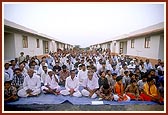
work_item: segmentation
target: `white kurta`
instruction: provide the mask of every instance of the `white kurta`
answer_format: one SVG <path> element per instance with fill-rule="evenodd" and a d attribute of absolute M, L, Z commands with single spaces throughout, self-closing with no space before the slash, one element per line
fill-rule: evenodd
<path fill-rule="evenodd" d="M 55 77 L 57 76 L 54 77 L 54 74 L 51 78 L 48 74 L 45 80 L 45 85 L 44 83 L 45 86 L 41 86 L 43 87 L 41 88 L 43 92 L 43 89 L 49 90 L 48 89 L 46 86 L 47 84 L 51 89 L 55 90 L 53 89 L 56 89 L 58 92 L 60 89 L 60 87 L 56 81 Z"/>
<path fill-rule="evenodd" d="M 69 92 L 71 88 L 74 89 L 75 93 L 74 91 L 73 96 L 77 97 L 81 97 L 82 96 L 80 92 L 79 91 L 79 81 L 77 77 L 73 77 L 75 78 L 73 79 L 71 79 L 71 76 L 67 77 L 65 83 L 65 87 L 66 89 L 59 92 L 63 95 L 68 95 L 71 93 Z"/>
<path fill-rule="evenodd" d="M 4 72 L 8 74 L 9 76 L 9 80 L 13 80 L 13 70 L 10 68 L 6 69 L 8 70 L 4 69 Z"/>
<path fill-rule="evenodd" d="M 77 78 L 79 79 L 79 85 L 82 86 L 85 79 L 87 79 L 87 75 L 88 71 L 86 69 L 85 71 L 81 70 L 78 72 Z"/>
<path fill-rule="evenodd" d="M 40 78 L 41 82 L 41 83 L 45 83 L 45 81 L 48 75 L 48 73 L 43 72 L 41 76 L 41 80 Z"/>
<path fill-rule="evenodd" d="M 93 78 L 91 80 L 88 78 L 85 80 L 83 86 L 89 88 L 87 89 L 93 90 L 99 88 L 98 79 L 93 76 Z M 83 96 L 89 96 L 90 92 L 85 89 L 84 88 L 81 92 Z M 92 98 L 96 98 L 97 96 L 97 94 L 95 93 L 90 97 Z"/>
<path fill-rule="evenodd" d="M 28 95 L 26 92 L 27 89 L 30 89 L 34 91 L 30 94 L 35 95 L 36 95 L 40 94 L 41 90 L 40 91 L 41 85 L 41 83 L 39 78 L 35 73 L 31 79 L 29 76 L 26 76 L 23 83 L 23 89 L 19 90 L 18 92 L 18 96 L 21 97 L 27 97 Z"/>
<path fill-rule="evenodd" d="M 83 86 L 86 87 L 91 90 L 99 88 L 98 79 L 97 80 L 94 76 L 91 80 L 89 78 L 85 79 Z"/>

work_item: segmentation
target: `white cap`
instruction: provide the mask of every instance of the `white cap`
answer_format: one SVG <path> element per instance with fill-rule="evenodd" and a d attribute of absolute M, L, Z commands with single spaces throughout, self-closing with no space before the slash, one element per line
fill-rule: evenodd
<path fill-rule="evenodd" d="M 130 63 L 134 63 L 134 61 L 130 61 Z"/>
<path fill-rule="evenodd" d="M 52 70 L 50 69 L 48 69 L 48 72 L 52 72 Z"/>

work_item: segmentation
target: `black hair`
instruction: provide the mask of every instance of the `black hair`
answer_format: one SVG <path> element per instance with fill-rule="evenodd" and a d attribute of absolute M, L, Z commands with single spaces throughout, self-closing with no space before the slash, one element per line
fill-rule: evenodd
<path fill-rule="evenodd" d="M 112 76 L 116 76 L 118 74 L 116 73 L 112 73 Z"/>
<path fill-rule="evenodd" d="M 21 71 L 21 69 L 20 68 L 16 68 L 14 71 L 14 73 L 17 71 Z"/>
<path fill-rule="evenodd" d="M 155 69 L 151 69 L 150 72 L 154 71 L 155 73 Z"/>
<path fill-rule="evenodd" d="M 103 87 L 105 89 L 109 89 L 110 86 L 109 86 L 108 82 L 104 82 Z"/>
<path fill-rule="evenodd" d="M 133 75 L 134 75 L 136 74 L 130 73 L 129 77 L 130 76 L 131 79 Z"/>
<path fill-rule="evenodd" d="M 4 85 L 6 84 L 10 84 L 11 86 L 11 81 L 6 81 L 5 80 Z"/>
<path fill-rule="evenodd" d="M 119 75 L 121 76 L 117 76 L 116 81 L 120 81 L 121 80 L 123 76 Z"/>
<path fill-rule="evenodd" d="M 158 74 L 159 76 L 163 76 L 164 74 L 164 72 L 160 70 L 158 70 Z"/>
<path fill-rule="evenodd" d="M 124 74 L 126 74 L 130 71 L 124 71 Z"/>
<path fill-rule="evenodd" d="M 69 73 L 74 72 L 75 72 L 75 69 L 73 69 L 69 71 L 71 72 Z"/>
<path fill-rule="evenodd" d="M 82 67 L 86 65 L 85 64 L 81 64 Z"/>
<path fill-rule="evenodd" d="M 104 71 L 100 71 L 99 73 L 100 77 Z"/>
<path fill-rule="evenodd" d="M 46 58 L 44 55 L 41 59 Z"/>
<path fill-rule="evenodd" d="M 14 61 L 15 63 L 15 60 L 11 60 L 10 62 L 12 63 Z"/>
<path fill-rule="evenodd" d="M 66 69 L 67 67 L 68 66 L 64 65 L 63 64 L 62 69 Z"/>
<path fill-rule="evenodd" d="M 87 68 L 92 67 L 89 65 L 87 65 Z"/>
<path fill-rule="evenodd" d="M 131 83 L 137 82 L 135 79 L 131 79 Z"/>
<path fill-rule="evenodd" d="M 106 70 L 106 75 L 109 71 L 110 73 L 110 70 Z"/>
<path fill-rule="evenodd" d="M 145 73 L 142 72 L 141 75 L 142 80 L 143 78 L 147 78 L 148 76 L 147 72 Z"/>
<path fill-rule="evenodd" d="M 126 66 L 125 62 L 122 66 L 122 69 L 125 65 Z"/>
<path fill-rule="evenodd" d="M 152 81 L 154 79 L 152 78 L 148 78 L 147 81 L 148 82 Z"/>

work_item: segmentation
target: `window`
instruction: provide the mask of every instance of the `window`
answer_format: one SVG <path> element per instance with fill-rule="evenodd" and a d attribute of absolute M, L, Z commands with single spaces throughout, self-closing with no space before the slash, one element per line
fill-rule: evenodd
<path fill-rule="evenodd" d="M 48 45 L 48 41 L 44 41 L 44 46 L 45 44 L 44 49 L 45 47 L 45 53 L 48 53 L 49 52 Z"/>
<path fill-rule="evenodd" d="M 116 46 L 116 43 L 114 43 L 114 46 Z"/>
<path fill-rule="evenodd" d="M 40 47 L 39 40 L 40 39 L 36 39 L 37 47 L 38 49 Z"/>
<path fill-rule="evenodd" d="M 107 45 L 107 49 L 110 49 L 110 43 Z"/>
<path fill-rule="evenodd" d="M 145 37 L 145 48 L 150 48 L 150 37 Z"/>
<path fill-rule="evenodd" d="M 120 52 L 122 55 L 123 51 L 123 42 L 120 42 Z"/>
<path fill-rule="evenodd" d="M 28 48 L 28 37 L 23 35 L 22 37 L 23 39 L 22 40 L 23 48 Z"/>
<path fill-rule="evenodd" d="M 132 39 L 131 42 L 131 48 L 134 48 L 134 39 Z"/>

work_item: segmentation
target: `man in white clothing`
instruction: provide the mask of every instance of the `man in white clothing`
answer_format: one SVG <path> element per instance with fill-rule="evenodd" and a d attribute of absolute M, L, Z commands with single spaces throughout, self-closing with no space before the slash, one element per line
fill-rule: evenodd
<path fill-rule="evenodd" d="M 88 77 L 89 78 L 85 79 L 83 86 L 84 88 L 81 92 L 83 96 L 88 96 L 92 98 L 96 98 L 97 96 L 97 94 L 95 93 L 99 87 L 98 81 L 99 80 L 94 77 L 93 76 L 93 72 L 92 71 L 88 71 L 88 75 L 87 73 Z"/>
<path fill-rule="evenodd" d="M 44 93 L 48 93 L 55 94 L 55 95 L 59 94 L 60 88 L 60 86 L 58 84 L 58 80 L 54 74 L 54 72 L 50 69 L 48 69 L 48 74 L 45 80 L 45 82 L 44 86 L 41 87 L 43 88 L 41 88 L 43 92 Z"/>
<path fill-rule="evenodd" d="M 7 81 L 12 81 L 13 79 L 13 70 L 9 67 L 9 63 L 5 63 L 4 68 L 4 73 L 8 74 L 9 76 L 9 80 Z"/>
<path fill-rule="evenodd" d="M 86 69 L 85 64 L 80 65 L 82 66 L 82 69 L 78 72 L 77 77 L 79 80 L 79 85 L 82 86 L 84 81 L 87 77 L 87 73 L 88 71 Z"/>
<path fill-rule="evenodd" d="M 18 95 L 19 97 L 23 97 L 36 96 L 40 94 L 41 90 L 40 91 L 41 83 L 39 78 L 35 73 L 34 75 L 34 70 L 33 69 L 29 69 L 28 72 L 28 77 L 27 75 L 24 79 L 23 85 L 23 89 L 22 89 L 18 91 Z"/>
<path fill-rule="evenodd" d="M 153 69 L 151 62 L 150 63 L 149 59 L 146 59 L 146 63 L 145 61 L 144 66 L 148 72 L 149 71 L 152 69 Z"/>
<path fill-rule="evenodd" d="M 75 70 L 71 70 L 70 72 L 70 76 L 66 78 L 65 85 L 66 90 L 65 88 L 65 90 L 62 90 L 59 92 L 63 95 L 69 95 L 77 97 L 81 97 L 82 96 L 79 90 L 79 81 L 77 77 L 75 75 Z"/>
<path fill-rule="evenodd" d="M 42 86 L 44 86 L 45 81 L 47 76 L 48 76 L 48 70 L 47 66 L 43 66 L 43 71 L 40 78 L 42 79 L 40 79 L 41 81 Z"/>
<path fill-rule="evenodd" d="M 127 67 L 130 71 L 134 72 L 136 65 L 135 66 L 134 61 L 130 61 L 130 65 L 127 66 Z"/>

